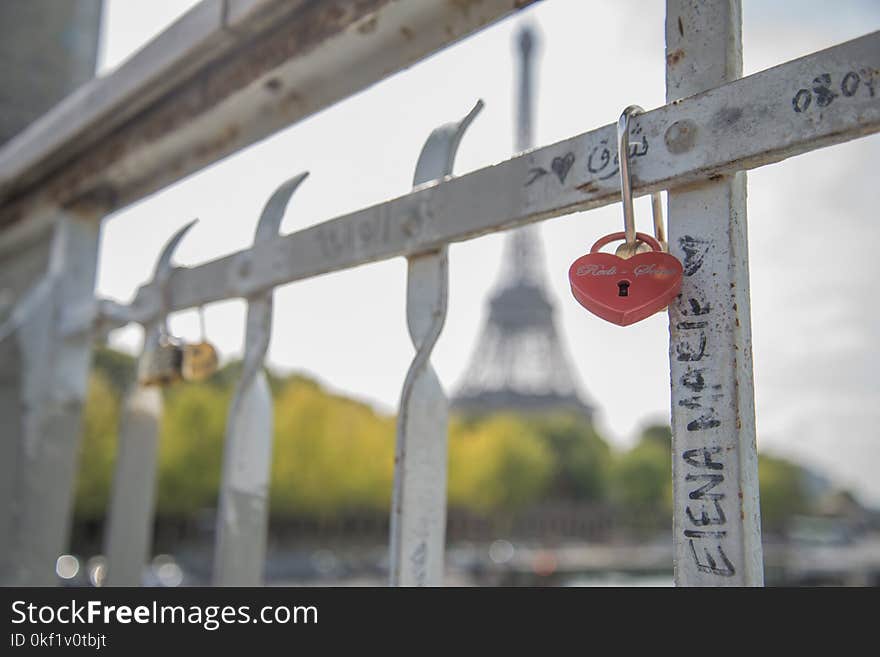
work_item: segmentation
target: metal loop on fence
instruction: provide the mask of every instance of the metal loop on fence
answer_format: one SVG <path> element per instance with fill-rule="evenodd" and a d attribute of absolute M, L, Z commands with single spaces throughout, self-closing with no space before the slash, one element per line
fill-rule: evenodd
<path fill-rule="evenodd" d="M 626 249 L 629 255 L 635 254 L 638 248 L 633 203 L 632 184 L 630 166 L 629 131 L 629 122 L 630 118 L 644 111 L 639 105 L 631 105 L 624 109 L 617 123 L 619 170 L 624 219 L 624 230 L 626 237 Z M 652 210 L 655 236 L 663 251 L 668 251 L 663 220 L 662 199 L 660 192 L 653 192 L 652 197 Z"/>

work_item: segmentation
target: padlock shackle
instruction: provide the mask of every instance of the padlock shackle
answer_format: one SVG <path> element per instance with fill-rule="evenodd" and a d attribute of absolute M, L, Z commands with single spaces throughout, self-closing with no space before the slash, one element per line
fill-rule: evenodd
<path fill-rule="evenodd" d="M 622 231 L 607 235 L 599 239 L 591 248 L 590 253 L 595 253 L 608 244 L 615 241 L 626 239 L 626 232 Z M 659 242 L 653 237 L 647 233 L 635 232 L 636 239 L 648 244 L 655 251 L 662 252 L 663 250 Z"/>
<path fill-rule="evenodd" d="M 632 180 L 630 168 L 629 123 L 631 118 L 645 111 L 638 105 L 630 105 L 624 109 L 617 122 L 618 150 L 618 156 L 621 196 L 623 208 L 626 243 L 634 250 L 636 241 L 636 232 L 633 203 Z M 653 192 L 651 195 L 653 220 L 655 236 L 663 252 L 668 251 L 667 247 L 663 217 L 662 198 L 660 192 Z"/>

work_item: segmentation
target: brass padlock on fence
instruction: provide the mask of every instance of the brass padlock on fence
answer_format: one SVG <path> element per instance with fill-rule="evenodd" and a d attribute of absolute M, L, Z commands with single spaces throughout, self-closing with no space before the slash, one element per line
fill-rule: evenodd
<path fill-rule="evenodd" d="M 199 342 L 183 345 L 182 370 L 183 380 L 194 382 L 204 381 L 217 371 L 219 362 L 217 351 L 211 343 L 207 341 L 205 328 L 204 309 L 200 306 L 199 313 L 201 338 Z"/>
<path fill-rule="evenodd" d="M 216 349 L 207 341 L 189 344 L 164 336 L 156 348 L 147 358 L 139 373 L 139 381 L 141 385 L 148 386 L 152 385 L 167 386 L 180 381 L 197 382 L 207 380 L 218 368 L 218 358 Z"/>
<path fill-rule="evenodd" d="M 154 385 L 167 386 L 180 381 L 197 382 L 203 381 L 217 371 L 219 362 L 217 351 L 211 343 L 206 340 L 203 309 L 200 308 L 201 341 L 194 343 L 188 343 L 171 335 L 168 330 L 166 318 L 160 328 L 156 347 L 146 352 L 139 368 L 138 380 L 141 385 L 148 386 Z"/>
<path fill-rule="evenodd" d="M 204 341 L 197 343 L 183 345 L 181 374 L 184 380 L 196 382 L 209 378 L 218 368 L 218 358 L 216 350 L 209 342 Z"/>
<path fill-rule="evenodd" d="M 182 372 L 184 357 L 184 347 L 182 342 L 164 333 L 160 334 L 158 343 L 154 349 L 146 353 L 139 369 L 138 378 L 140 384 L 146 386 L 156 385 L 161 386 L 166 386 L 182 380 Z"/>

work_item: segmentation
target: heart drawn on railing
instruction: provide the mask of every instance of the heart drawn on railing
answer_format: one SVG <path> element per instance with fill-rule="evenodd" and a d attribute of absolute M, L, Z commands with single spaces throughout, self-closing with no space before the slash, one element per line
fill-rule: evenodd
<path fill-rule="evenodd" d="M 551 163 L 551 168 L 560 180 L 560 183 L 564 183 L 567 176 L 575 160 L 575 155 L 571 151 L 562 156 L 558 156 L 553 159 Z"/>

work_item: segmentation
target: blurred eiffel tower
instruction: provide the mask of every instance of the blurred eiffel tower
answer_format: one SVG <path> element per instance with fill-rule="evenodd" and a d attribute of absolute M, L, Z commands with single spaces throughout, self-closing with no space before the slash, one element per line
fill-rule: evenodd
<path fill-rule="evenodd" d="M 538 226 L 530 225 L 510 231 L 506 237 L 499 280 L 488 304 L 488 318 L 467 368 L 452 401 L 453 408 L 468 413 L 484 413 L 501 410 L 532 411 L 569 410 L 592 417 L 592 407 L 585 402 L 554 322 L 554 306 L 547 291 L 542 244 Z M 532 147 L 532 72 L 535 35 L 527 26 L 518 35 L 520 73 L 516 144 L 517 151 L 522 152 Z"/>

